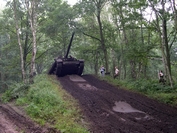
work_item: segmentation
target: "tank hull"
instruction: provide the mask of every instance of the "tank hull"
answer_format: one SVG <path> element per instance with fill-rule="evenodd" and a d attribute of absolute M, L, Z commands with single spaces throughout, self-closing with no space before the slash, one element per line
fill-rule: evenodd
<path fill-rule="evenodd" d="M 52 65 L 51 69 L 50 69 L 48 74 L 54 74 L 58 76 L 59 77 L 67 75 L 71 75 L 73 74 L 78 75 L 82 75 L 84 67 L 84 60 L 78 60 L 74 59 L 76 60 L 66 59 L 57 59 Z"/>
<path fill-rule="evenodd" d="M 66 54 L 63 58 L 61 57 L 59 57 L 53 60 L 55 61 L 52 65 L 52 66 L 49 71 L 48 74 L 54 74 L 58 76 L 58 77 L 62 76 L 75 74 L 76 75 L 81 75 L 83 71 L 84 67 L 84 60 L 81 59 L 79 60 L 75 58 L 74 58 L 71 56 L 68 57 L 68 56 L 70 49 L 72 41 L 74 36 L 74 31 L 72 35 L 72 36 L 70 40 L 70 41 Z"/>

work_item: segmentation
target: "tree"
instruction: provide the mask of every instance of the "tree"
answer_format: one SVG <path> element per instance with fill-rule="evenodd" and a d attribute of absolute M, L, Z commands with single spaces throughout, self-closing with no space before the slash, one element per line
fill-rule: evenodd
<path fill-rule="evenodd" d="M 26 5 L 28 12 L 29 16 L 29 20 L 31 29 L 33 42 L 32 51 L 31 67 L 30 72 L 30 80 L 31 84 L 33 82 L 33 78 L 36 72 L 34 71 L 36 71 L 35 66 L 35 62 L 37 50 L 36 36 L 37 26 L 37 10 L 39 2 L 40 1 L 34 0 L 25 0 Z"/>
<path fill-rule="evenodd" d="M 131 78 L 135 79 L 140 77 L 140 73 L 142 75 L 143 71 L 145 76 L 146 74 L 146 70 L 145 70 L 147 63 L 147 57 L 149 53 L 150 50 L 145 37 L 144 36 L 146 35 L 147 31 L 144 26 L 143 13 L 142 13 L 146 7 L 145 1 L 136 1 L 138 2 L 132 1 L 127 1 L 119 0 L 121 1 L 112 0 L 111 2 L 113 13 L 113 22 L 117 29 L 117 34 L 119 38 L 120 42 L 119 41 L 121 55 L 120 62 L 120 69 L 123 74 L 123 78 L 127 78 L 125 77 L 129 74 L 126 73 L 129 71 Z"/>
<path fill-rule="evenodd" d="M 108 0 L 96 0 L 90 1 L 82 0 L 82 2 L 80 4 L 80 10 L 84 11 L 82 15 L 82 16 L 86 16 L 84 15 L 87 14 L 86 17 L 91 17 L 93 21 L 95 18 L 97 22 L 98 35 L 100 36 L 95 35 L 95 37 L 92 31 L 92 33 L 87 32 L 89 33 L 83 32 L 84 34 L 85 35 L 99 42 L 101 46 L 101 50 L 103 51 L 104 60 L 106 71 L 107 72 L 109 71 L 108 58 L 107 48 L 106 47 L 104 33 L 104 28 L 102 24 L 101 14 L 104 8 L 104 7 L 108 2 Z M 94 29 L 91 30 L 94 31 Z"/>
<path fill-rule="evenodd" d="M 176 4 L 175 0 L 171 0 L 172 9 L 173 9 L 174 23 L 175 28 L 177 31 L 177 10 L 175 4 L 176 6 Z"/>
<path fill-rule="evenodd" d="M 168 78 L 168 82 L 169 81 L 171 86 L 173 87 L 173 82 L 171 74 L 171 65 L 170 50 L 171 46 L 169 45 L 167 29 L 167 22 L 169 21 L 169 17 L 168 8 L 170 7 L 167 7 L 167 12 L 165 6 L 166 2 L 167 1 L 163 0 L 159 3 L 160 2 L 154 3 L 151 2 L 153 1 L 149 1 L 154 12 L 155 13 L 156 21 L 155 26 L 156 24 L 156 28 L 159 34 L 160 47 L 162 52 L 162 58 L 164 63 L 164 67 Z M 154 6 L 157 4 L 161 4 L 161 9 L 159 9 Z M 159 24 L 162 23 L 162 26 Z"/>
<path fill-rule="evenodd" d="M 16 31 L 18 42 L 19 48 L 20 50 L 21 64 L 22 80 L 23 78 L 24 83 L 26 83 L 26 75 L 24 67 L 23 52 L 23 50 L 20 37 L 20 30 L 18 20 L 17 14 L 17 10 L 16 5 L 17 7 L 16 0 L 13 0 L 13 4 L 14 18 L 16 27 Z"/>

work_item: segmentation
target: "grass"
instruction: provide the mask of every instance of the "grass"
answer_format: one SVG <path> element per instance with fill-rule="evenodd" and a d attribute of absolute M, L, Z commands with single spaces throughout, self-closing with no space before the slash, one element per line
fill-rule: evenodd
<path fill-rule="evenodd" d="M 83 117 L 78 104 L 76 100 L 64 90 L 54 76 L 42 75 L 40 75 L 35 77 L 34 83 L 29 88 L 24 91 L 26 94 L 21 95 L 20 94 L 16 100 L 16 104 L 24 107 L 27 113 L 31 118 L 37 122 L 42 125 L 49 125 L 49 126 L 58 130 L 63 133 L 88 133 L 87 129 L 87 125 L 86 121 L 83 125 Z M 15 95 L 13 90 L 15 90 L 16 94 L 18 94 L 17 88 L 15 88 L 10 91 L 6 92 L 4 97 L 4 101 L 6 101 L 10 99 Z"/>
<path fill-rule="evenodd" d="M 169 86 L 165 86 L 161 84 L 159 84 L 157 80 L 145 80 L 143 79 L 134 81 L 128 80 L 123 80 L 115 79 L 115 81 L 112 77 L 108 76 L 105 76 L 104 80 L 108 81 L 107 82 L 116 86 L 120 86 L 133 91 L 138 92 L 149 97 L 157 100 L 164 103 L 168 104 L 172 106 L 177 106 L 177 85 L 172 88 Z"/>

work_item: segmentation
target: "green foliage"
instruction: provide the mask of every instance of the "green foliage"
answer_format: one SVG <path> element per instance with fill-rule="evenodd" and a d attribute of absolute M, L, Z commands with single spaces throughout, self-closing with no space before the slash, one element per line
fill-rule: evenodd
<path fill-rule="evenodd" d="M 17 99 L 19 97 L 25 96 L 26 92 L 27 93 L 29 87 L 30 86 L 22 83 L 19 83 L 15 82 L 11 85 L 10 85 L 8 90 L 6 91 L 5 92 L 2 96 L 2 101 L 4 102 L 8 102 L 14 99 Z"/>
<path fill-rule="evenodd" d="M 133 90 L 135 90 L 142 93 L 150 95 L 154 93 L 173 93 L 176 91 L 169 86 L 166 86 L 162 84 L 158 83 L 158 81 L 156 80 L 152 80 L 154 81 L 149 80 L 141 79 L 143 80 L 129 81 L 128 85 L 130 89 L 131 88 Z"/>
<path fill-rule="evenodd" d="M 49 123 L 52 127 L 57 129 L 61 131 L 63 133 L 67 132 L 78 133 L 85 133 L 88 131 L 87 130 L 83 128 L 82 124 L 76 122 L 80 122 L 80 118 L 81 118 L 79 109 L 78 108 L 77 102 L 60 87 L 54 77 L 52 79 L 46 75 L 40 75 L 35 78 L 34 82 L 35 83 L 30 86 L 28 93 L 23 97 L 18 98 L 16 102 L 18 106 L 19 105 L 23 105 L 29 116 L 31 116 L 34 120 L 43 125 L 47 123 Z"/>
<path fill-rule="evenodd" d="M 177 104 L 177 85 L 173 85 L 175 86 L 172 88 L 170 86 L 161 84 L 156 80 L 147 80 L 143 79 L 134 81 L 132 80 L 119 80 L 117 79 L 113 80 L 113 78 L 109 76 L 106 76 L 104 79 L 108 82 L 117 86 L 121 86 L 127 89 L 138 92 L 142 94 L 147 95 L 147 96 L 158 100 L 165 103 L 176 106 Z"/>
<path fill-rule="evenodd" d="M 172 105 L 177 105 L 177 97 L 176 93 L 166 93 L 160 92 L 162 93 L 155 93 L 152 97 L 165 103 Z"/>
<path fill-rule="evenodd" d="M 37 26 L 38 31 L 36 36 L 37 42 L 37 58 L 35 61 L 38 74 L 46 71 L 53 61 L 52 59 L 60 55 L 64 55 L 72 31 L 77 29 L 81 33 L 73 40 L 76 41 L 71 50 L 75 52 L 74 55 L 85 60 L 85 67 L 84 71 L 88 73 L 93 73 L 97 71 L 102 64 L 105 64 L 104 59 L 104 53 L 101 46 L 100 40 L 98 23 L 96 17 L 101 12 L 100 16 L 104 40 L 108 56 L 109 68 L 113 67 L 114 64 L 120 66 L 121 73 L 123 73 L 121 79 L 126 78 L 130 78 L 129 74 L 134 70 L 136 75 L 140 73 L 145 77 L 144 75 L 151 78 L 151 81 L 144 80 L 128 81 L 126 79 L 122 80 L 112 80 L 112 77 L 104 77 L 110 82 L 114 84 L 123 86 L 151 96 L 156 93 L 169 94 L 176 94 L 175 87 L 173 88 L 159 84 L 156 79 L 157 73 L 157 69 L 164 67 L 167 64 L 163 64 L 161 50 L 159 46 L 161 43 L 161 38 L 160 33 L 163 31 L 158 31 L 158 26 L 162 25 L 163 18 L 166 18 L 167 24 L 168 44 L 171 44 L 170 55 L 173 80 L 176 81 L 176 70 L 177 66 L 176 59 L 176 34 L 172 17 L 175 13 L 169 8 L 169 12 L 165 12 L 166 15 L 156 19 L 148 20 L 146 11 L 154 5 L 155 10 L 150 11 L 154 14 L 156 9 L 160 14 L 162 10 L 159 1 L 151 1 L 152 5 L 145 0 L 137 1 L 139 0 L 127 1 L 122 0 L 118 1 L 111 1 L 107 4 L 108 0 L 103 0 L 99 2 L 84 0 L 78 2 L 78 4 L 72 7 L 60 0 L 47 0 L 43 1 L 40 1 L 37 12 L 38 19 Z M 13 16 L 13 10 L 10 5 L 3 13 L 0 25 L 1 29 L 0 42 L 0 88 L 5 89 L 10 87 L 3 96 L 3 101 L 8 101 L 18 97 L 20 97 L 17 101 L 22 104 L 27 105 L 28 112 L 36 117 L 40 116 L 41 123 L 44 123 L 47 118 L 44 114 L 44 120 L 42 119 L 41 112 L 44 107 L 51 117 L 53 113 L 46 109 L 51 107 L 52 106 L 60 105 L 62 109 L 55 108 L 60 113 L 65 115 L 69 113 L 69 109 L 64 108 L 65 103 L 63 103 L 62 98 L 58 98 L 54 92 L 58 91 L 58 89 L 54 90 L 52 84 L 41 82 L 47 80 L 38 81 L 29 89 L 26 85 L 14 83 L 12 86 L 8 84 L 15 81 L 21 81 L 21 76 L 20 57 L 17 37 L 15 31 Z M 31 56 L 31 35 L 29 23 L 27 23 L 28 16 L 25 6 L 21 5 L 23 2 L 19 1 L 17 15 L 20 21 L 19 22 L 21 32 L 20 36 L 23 47 L 25 70 L 27 75 L 28 75 Z M 134 65 L 135 65 L 133 70 L 130 61 L 133 61 Z M 83 32 L 89 35 L 83 37 Z"/>
<path fill-rule="evenodd" d="M 10 101 L 12 93 L 11 94 L 11 90 L 7 90 L 2 96 L 1 98 L 3 102 L 7 102 Z"/>

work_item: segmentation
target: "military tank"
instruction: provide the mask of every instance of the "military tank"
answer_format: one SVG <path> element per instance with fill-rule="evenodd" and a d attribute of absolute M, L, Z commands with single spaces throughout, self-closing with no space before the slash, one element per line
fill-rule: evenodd
<path fill-rule="evenodd" d="M 50 75 L 55 75 L 59 77 L 67 75 L 73 75 L 71 74 L 80 75 L 78 76 L 82 75 L 82 74 L 84 67 L 84 60 L 82 59 L 77 59 L 71 56 L 71 55 L 68 57 L 69 52 L 71 47 L 72 41 L 75 33 L 73 32 L 72 36 L 70 40 L 66 54 L 64 57 L 58 57 L 54 59 L 54 62 L 51 67 L 48 73 Z"/>

